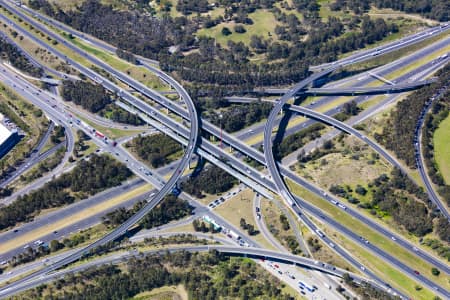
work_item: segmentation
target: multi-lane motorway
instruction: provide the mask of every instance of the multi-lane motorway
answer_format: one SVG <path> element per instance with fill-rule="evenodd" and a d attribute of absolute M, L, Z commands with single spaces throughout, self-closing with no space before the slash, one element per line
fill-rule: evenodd
<path fill-rule="evenodd" d="M 249 169 L 248 167 L 242 166 L 244 167 L 240 166 L 236 169 L 241 171 L 246 170 L 250 171 L 245 173 L 249 173 L 253 175 L 254 171 Z M 167 99 L 159 99 L 160 101 L 164 103 L 166 107 L 169 107 L 176 106 L 168 100 L 170 102 L 163 102 Z M 235 144 L 239 145 L 241 143 L 236 143 L 236 139 L 234 139 L 231 137 L 226 137 L 233 143 L 229 143 L 232 144 L 234 146 Z M 157 100 L 159 95 L 152 94 L 150 90 L 150 92 L 146 91 L 148 96 L 149 94 L 152 98 L 156 96 Z M 170 109 L 176 111 L 178 108 L 184 111 L 182 112 L 185 114 L 186 114 L 184 110 L 180 107 L 175 107 L 174 109 Z M 185 119 L 190 119 L 189 116 L 184 116 Z M 217 129 L 215 128 L 208 128 L 211 130 Z M 125 82 L 129 80 L 127 79 L 125 80 L 121 80 Z M 148 112 L 148 111 L 147 107 L 144 111 Z M 242 152 L 247 152 L 248 149 L 244 149 L 246 150 Z M 182 98 L 186 100 L 185 96 L 181 96 L 184 97 Z M 134 83 L 132 83 L 131 85 L 132 87 Z M 233 164 L 237 162 L 233 161 Z M 254 180 L 257 178 L 253 177 Z M 152 114 L 151 112 L 150 110 L 150 114 Z M 160 117 L 158 114 L 158 118 Z M 191 128 L 192 130 L 192 126 L 191 124 Z M 104 82 L 103 80 L 102 85 Z M 176 124 L 175 129 L 177 126 Z"/>

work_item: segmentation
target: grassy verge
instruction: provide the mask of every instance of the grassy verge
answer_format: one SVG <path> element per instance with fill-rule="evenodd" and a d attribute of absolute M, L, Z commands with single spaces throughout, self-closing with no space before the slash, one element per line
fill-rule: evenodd
<path fill-rule="evenodd" d="M 83 50 L 95 56 L 111 66 L 111 67 L 127 74 L 150 88 L 157 90 L 170 90 L 170 88 L 166 85 L 156 76 L 149 71 L 140 66 L 134 65 L 118 58 L 113 55 L 94 47 L 79 39 L 75 38 L 72 39 L 67 37 L 67 35 L 63 35 L 67 40 Z"/>
<path fill-rule="evenodd" d="M 78 119 L 82 120 L 84 122 L 90 126 L 101 132 L 107 136 L 111 139 L 117 139 L 123 137 L 132 136 L 142 132 L 142 130 L 123 130 L 115 128 L 105 127 L 96 124 L 87 119 L 82 117 L 83 116 L 76 115 Z"/>
<path fill-rule="evenodd" d="M 246 189 L 227 200 L 216 208 L 213 210 L 218 214 L 238 228 L 240 228 L 240 219 L 244 218 L 247 224 L 252 224 L 257 230 L 258 227 L 254 220 L 253 211 L 253 201 L 255 194 L 251 189 Z M 241 228 L 242 232 L 244 233 L 265 248 L 275 250 L 275 248 L 263 237 L 262 233 L 253 236 L 249 236 L 245 230 Z"/>
<path fill-rule="evenodd" d="M 395 254 L 395 257 L 412 268 L 419 271 L 422 275 L 439 284 L 445 288 L 450 289 L 450 282 L 443 276 L 436 277 L 431 275 L 431 266 L 421 259 L 400 247 L 397 244 L 374 231 L 360 221 L 353 218 L 336 206 L 318 197 L 301 187 L 288 180 L 288 184 L 293 193 L 307 200 L 314 205 L 320 208 L 324 212 L 344 226 L 352 229 L 352 231 L 370 241 L 371 243 L 387 253 L 391 254 Z"/>
<path fill-rule="evenodd" d="M 440 123 L 438 129 L 435 131 L 433 139 L 436 163 L 437 163 L 440 172 L 444 178 L 445 181 L 448 185 L 450 182 L 450 146 L 449 148 L 450 142 L 450 116 L 444 120 Z"/>
<path fill-rule="evenodd" d="M 428 289 L 421 287 L 419 291 L 415 287 L 419 287 L 418 283 L 408 277 L 401 272 L 387 264 L 371 253 L 353 243 L 353 242 L 338 234 L 333 232 L 329 229 L 324 228 L 325 233 L 332 236 L 341 242 L 340 243 L 348 252 L 353 254 L 363 264 L 378 275 L 384 280 L 400 290 L 414 299 L 418 299 L 429 300 L 434 298 L 434 294 Z"/>

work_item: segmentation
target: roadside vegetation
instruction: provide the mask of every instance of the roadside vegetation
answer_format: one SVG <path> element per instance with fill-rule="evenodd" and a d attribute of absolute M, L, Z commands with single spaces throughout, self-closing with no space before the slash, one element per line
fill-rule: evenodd
<path fill-rule="evenodd" d="M 69 101 L 81 106 L 89 111 L 89 112 L 96 113 L 102 109 L 108 104 L 112 102 L 110 94 L 100 85 L 91 83 L 86 81 L 78 80 L 73 81 L 69 80 L 64 80 L 62 86 L 62 95 L 65 101 Z"/>
<path fill-rule="evenodd" d="M 125 145 L 130 149 L 137 154 L 139 158 L 148 163 L 154 168 L 157 168 L 165 165 L 173 161 L 178 158 L 177 154 L 181 153 L 182 147 L 178 142 L 174 140 L 170 137 L 161 133 L 143 136 L 139 135 Z"/>
<path fill-rule="evenodd" d="M 140 293 L 164 286 L 182 284 L 192 298 L 197 299 L 237 298 L 256 299 L 264 295 L 274 299 L 294 299 L 293 295 L 284 294 L 281 289 L 285 286 L 276 277 L 269 275 L 259 266 L 249 259 L 231 258 L 215 251 L 207 253 L 192 253 L 180 251 L 172 253 L 166 252 L 162 254 L 150 254 L 143 257 L 133 258 L 119 266 L 109 265 L 95 267 L 73 275 L 67 276 L 52 283 L 24 292 L 22 296 L 28 298 L 42 298 L 51 291 L 53 297 L 87 297 L 91 299 L 103 299 L 130 298 Z"/>
<path fill-rule="evenodd" d="M 268 116 L 273 106 L 271 103 L 257 102 L 258 103 L 253 103 L 237 105 L 231 105 L 228 107 L 224 108 L 219 111 L 213 110 L 210 111 L 207 117 L 213 124 L 217 126 L 230 133 L 238 131 L 245 127 L 260 121 Z"/>
<path fill-rule="evenodd" d="M 421 240 L 439 237 L 444 244 L 432 242 L 433 246 L 442 257 L 449 257 L 446 248 L 449 236 L 448 226 L 443 224 L 440 216 L 434 210 L 433 206 L 423 188 L 419 187 L 408 177 L 399 170 L 386 165 L 368 146 L 352 137 L 341 135 L 333 140 L 327 142 L 321 147 L 308 154 L 302 153 L 298 156 L 298 163 L 295 167 L 297 172 L 306 179 L 311 180 L 334 195 L 339 197 L 348 203 L 358 208 L 366 210 L 369 214 L 396 228 L 405 234 L 414 236 Z"/>
<path fill-rule="evenodd" d="M 101 85 L 82 80 L 64 80 L 62 83 L 62 96 L 65 101 L 69 101 L 81 106 L 82 107 L 92 113 L 97 113 L 115 122 L 119 122 L 134 125 L 142 125 L 145 123 L 138 116 L 127 111 L 118 106 L 113 103 L 116 99 L 115 95 L 105 89 Z"/>
<path fill-rule="evenodd" d="M 358 185 L 366 185 L 367 180 L 373 180 L 382 174 L 391 171 L 383 162 L 376 153 L 372 151 L 368 145 L 353 137 L 344 134 L 340 134 L 334 139 L 326 142 L 321 146 L 308 153 L 301 150 L 297 157 L 297 163 L 295 166 L 296 171 L 302 176 L 315 182 L 325 189 L 329 189 L 334 185 L 352 186 L 354 189 Z"/>
<path fill-rule="evenodd" d="M 288 211 L 282 211 L 271 201 L 264 199 L 261 202 L 261 214 L 267 227 L 269 231 L 280 243 L 282 245 L 292 253 L 298 255 L 304 254 L 298 242 L 292 226 L 297 226 L 297 224 L 290 224 L 287 217 L 284 213 L 291 213 Z"/>
<path fill-rule="evenodd" d="M 18 95 L 13 92 L 8 88 L 3 85 L 0 85 L 0 112 L 4 117 L 9 118 L 12 123 L 16 125 L 22 138 L 0 161 L 0 179 L 4 179 L 11 173 L 15 171 L 23 162 L 27 158 L 32 154 L 32 151 L 44 134 L 48 127 L 48 121 L 42 111 L 31 104 L 18 97 Z"/>
<path fill-rule="evenodd" d="M 52 170 L 57 166 L 59 165 L 65 155 L 66 149 L 65 147 L 62 147 L 56 151 L 55 154 L 52 155 L 43 161 L 41 162 L 34 168 L 29 172 L 25 173 L 25 174 L 20 176 L 21 183 L 22 182 L 29 183 L 41 177 L 48 172 Z"/>
<path fill-rule="evenodd" d="M 184 191 L 198 198 L 202 198 L 206 196 L 202 193 L 204 192 L 210 194 L 215 194 L 222 193 L 232 188 L 237 183 L 237 179 L 236 179 L 223 170 L 216 166 L 212 165 L 208 165 L 198 174 L 194 176 L 189 177 L 186 181 L 182 182 L 181 187 Z"/>
<path fill-rule="evenodd" d="M 389 117 L 383 127 L 382 133 L 375 133 L 374 136 L 376 140 L 384 145 L 389 149 L 395 152 L 398 158 L 404 160 L 407 165 L 412 168 L 415 168 L 414 138 L 416 125 L 425 104 L 436 92 L 440 87 L 448 84 L 449 71 L 449 66 L 446 69 L 438 73 L 439 78 L 440 78 L 438 82 L 422 88 L 414 92 L 397 104 L 395 109 L 390 113 Z M 408 115 L 408 118 L 403 117 Z"/>
<path fill-rule="evenodd" d="M 98 156 L 93 154 L 88 161 L 82 159 L 71 172 L 63 174 L 57 178 L 47 183 L 42 187 L 23 196 L 18 197 L 16 201 L 4 207 L 0 208 L 0 230 L 15 226 L 17 223 L 30 221 L 42 210 L 50 208 L 60 207 L 86 198 L 90 195 L 92 195 L 111 187 L 119 185 L 126 179 L 132 175 L 131 171 L 122 164 L 115 161 L 107 156 Z"/>
<path fill-rule="evenodd" d="M 44 73 L 42 68 L 34 64 L 14 45 L 8 42 L 4 37 L 0 37 L 0 57 L 5 60 L 12 64 L 11 65 L 29 75 L 35 77 L 40 78 Z"/>
<path fill-rule="evenodd" d="M 193 209 L 187 201 L 180 199 L 176 196 L 169 194 L 154 208 L 139 222 L 140 226 L 146 229 L 153 228 L 168 223 L 173 220 L 178 220 L 193 213 Z M 110 228 L 116 227 L 124 222 L 140 210 L 146 203 L 144 200 L 135 204 L 130 210 L 123 207 L 115 210 L 107 214 L 103 218 L 103 223 Z"/>

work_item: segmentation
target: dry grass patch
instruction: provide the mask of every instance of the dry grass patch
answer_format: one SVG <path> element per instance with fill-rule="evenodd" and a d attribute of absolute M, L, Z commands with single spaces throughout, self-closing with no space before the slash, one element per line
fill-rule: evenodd
<path fill-rule="evenodd" d="M 186 290 L 183 285 L 178 285 L 176 286 L 166 286 L 159 288 L 152 289 L 151 291 L 143 292 L 136 295 L 131 299 L 135 300 L 170 300 L 168 299 L 175 300 L 189 300 L 188 294 Z"/>

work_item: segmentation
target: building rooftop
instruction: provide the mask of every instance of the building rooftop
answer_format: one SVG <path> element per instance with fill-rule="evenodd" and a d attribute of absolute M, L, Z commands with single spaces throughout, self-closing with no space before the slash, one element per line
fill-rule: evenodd
<path fill-rule="evenodd" d="M 1 123 L 0 124 L 0 145 L 2 144 L 11 136 L 12 132 L 5 126 Z"/>

